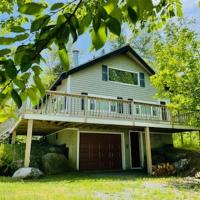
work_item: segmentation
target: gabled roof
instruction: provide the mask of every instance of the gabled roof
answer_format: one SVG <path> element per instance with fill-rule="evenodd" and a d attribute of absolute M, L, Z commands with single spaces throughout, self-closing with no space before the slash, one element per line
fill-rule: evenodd
<path fill-rule="evenodd" d="M 155 74 L 155 72 L 140 56 L 128 45 L 127 45 L 123 47 L 108 53 L 104 55 L 87 62 L 76 67 L 72 69 L 71 69 L 67 72 L 63 72 L 60 76 L 54 83 L 51 87 L 50 90 L 56 90 L 56 87 L 61 84 L 62 80 L 66 79 L 68 76 L 75 73 L 85 69 L 86 68 L 90 67 L 95 64 L 103 60 L 111 57 L 116 55 L 123 54 L 127 54 L 133 56 L 137 62 L 139 62 L 144 69 L 150 74 Z"/>

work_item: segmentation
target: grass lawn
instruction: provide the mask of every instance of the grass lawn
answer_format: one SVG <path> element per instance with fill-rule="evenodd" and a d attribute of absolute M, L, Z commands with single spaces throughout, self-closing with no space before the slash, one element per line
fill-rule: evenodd
<path fill-rule="evenodd" d="M 0 177 L 0 200 L 84 200 L 132 200 L 130 199 L 138 200 L 177 200 L 200 200 L 200 184 L 195 183 L 191 183 L 191 181 L 186 179 L 173 177 L 167 178 L 154 178 L 145 176 L 144 174 L 127 172 L 121 172 L 119 173 L 93 173 L 88 174 L 84 173 L 69 173 L 65 175 L 44 177 L 44 178 L 37 180 L 28 180 L 24 181 L 20 180 L 17 181 L 7 177 Z"/>

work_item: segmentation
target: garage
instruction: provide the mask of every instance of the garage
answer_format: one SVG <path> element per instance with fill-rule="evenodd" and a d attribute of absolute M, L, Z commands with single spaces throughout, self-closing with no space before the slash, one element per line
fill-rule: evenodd
<path fill-rule="evenodd" d="M 118 170 L 122 169 L 122 165 L 121 136 L 120 134 L 111 134 L 89 133 L 80 133 L 80 138 L 79 165 L 79 169 L 82 170 Z"/>

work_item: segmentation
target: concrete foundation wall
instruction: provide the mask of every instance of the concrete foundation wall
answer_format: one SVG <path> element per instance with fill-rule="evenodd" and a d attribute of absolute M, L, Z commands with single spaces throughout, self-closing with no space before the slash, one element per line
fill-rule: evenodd
<path fill-rule="evenodd" d="M 68 156 L 69 160 L 68 165 L 69 169 L 76 169 L 77 147 L 77 130 L 64 130 L 60 132 L 47 136 L 47 139 L 50 144 L 54 144 L 59 145 L 65 144 L 65 146 L 69 149 Z"/>

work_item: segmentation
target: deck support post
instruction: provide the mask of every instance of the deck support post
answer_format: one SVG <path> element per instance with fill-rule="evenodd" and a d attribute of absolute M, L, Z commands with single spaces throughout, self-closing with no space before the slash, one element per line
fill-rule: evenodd
<path fill-rule="evenodd" d="M 15 144 L 16 140 L 16 130 L 14 130 L 12 134 L 11 140 L 11 144 Z"/>
<path fill-rule="evenodd" d="M 151 149 L 150 134 L 149 127 L 145 127 L 145 136 L 146 152 L 147 167 L 147 171 L 149 175 L 152 175 L 152 164 Z"/>
<path fill-rule="evenodd" d="M 24 163 L 24 167 L 29 167 L 30 161 L 31 145 L 32 139 L 32 135 L 33 121 L 34 120 L 30 119 L 28 121 L 27 133 L 26 140 L 25 156 Z"/>

